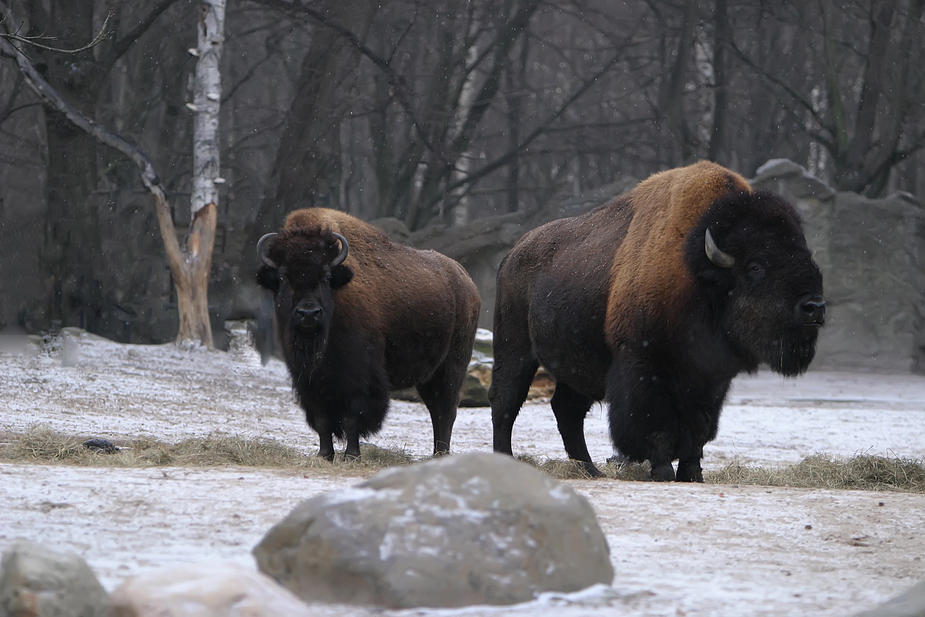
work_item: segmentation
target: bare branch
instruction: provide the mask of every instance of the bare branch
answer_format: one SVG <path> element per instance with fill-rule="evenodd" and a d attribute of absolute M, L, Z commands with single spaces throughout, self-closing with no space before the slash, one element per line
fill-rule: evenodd
<path fill-rule="evenodd" d="M 428 149 L 439 156 L 441 151 L 434 146 L 428 136 L 426 129 L 416 116 L 412 102 L 414 97 L 413 91 L 408 85 L 403 76 L 396 71 L 388 59 L 382 57 L 362 42 L 354 32 L 326 16 L 321 12 L 295 1 L 291 3 L 284 0 L 260 0 L 263 4 L 284 12 L 306 16 L 320 24 L 333 30 L 384 73 L 388 82 L 392 87 L 398 101 L 408 115 L 415 130 L 419 137 Z"/>
<path fill-rule="evenodd" d="M 19 34 L 23 25 L 10 32 L 10 21 L 12 17 L 8 7 L 2 5 L 5 15 L 3 19 L 0 19 L 0 24 L 4 24 L 7 30 L 5 33 L 0 32 L 0 37 L 8 40 L 30 45 L 30 46 L 58 53 L 74 54 L 88 50 L 98 45 L 113 32 L 107 30 L 108 24 L 114 13 L 112 9 L 108 12 L 107 16 L 102 25 L 98 34 L 88 44 L 78 48 L 72 49 L 65 49 L 49 46 L 39 42 L 43 40 L 55 40 L 55 37 L 33 36 L 26 36 Z"/>
<path fill-rule="evenodd" d="M 580 98 L 599 81 L 601 77 L 605 74 L 619 61 L 623 54 L 623 49 L 620 49 L 604 66 L 591 76 L 565 101 L 516 146 L 512 148 L 487 165 L 448 186 L 447 193 L 465 185 L 470 184 L 484 177 L 509 163 L 515 156 L 527 148 L 537 138 L 550 130 L 550 126 L 564 114 L 566 110 Z M 431 206 L 437 200 L 432 200 Z"/>
<path fill-rule="evenodd" d="M 144 34 L 161 14 L 179 0 L 161 0 L 159 3 L 155 4 L 150 13 L 134 28 L 125 35 L 117 40 L 107 54 L 107 58 L 101 62 L 110 65 L 124 55 L 134 42 Z"/>
<path fill-rule="evenodd" d="M 155 198 L 157 214 L 169 260 L 179 263 L 182 252 L 174 231 L 169 206 L 153 163 L 146 153 L 139 148 L 84 115 L 60 95 L 42 76 L 17 46 L 6 38 L 0 36 L 0 52 L 15 59 L 26 83 L 41 100 L 43 104 L 64 114 L 71 123 L 101 143 L 114 149 L 133 161 L 139 169 L 142 181 Z"/>

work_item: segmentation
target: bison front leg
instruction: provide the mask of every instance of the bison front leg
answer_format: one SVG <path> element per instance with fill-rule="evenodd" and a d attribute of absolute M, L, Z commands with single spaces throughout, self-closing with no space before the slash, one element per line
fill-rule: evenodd
<path fill-rule="evenodd" d="M 361 458 L 361 454 L 359 445 L 360 437 L 364 427 L 361 427 L 362 420 L 368 412 L 369 408 L 367 401 L 359 397 L 350 400 L 346 408 L 344 416 L 341 421 L 341 426 L 346 444 L 344 456 L 345 460 L 356 460 Z"/>
<path fill-rule="evenodd" d="M 702 470 L 700 462 L 700 457 L 693 456 L 688 458 L 683 458 L 679 460 L 677 476 L 676 479 L 680 482 L 697 482 L 702 483 L 704 482 Z"/>
<path fill-rule="evenodd" d="M 320 447 L 319 456 L 329 461 L 333 461 L 335 452 L 333 441 L 333 433 L 329 430 L 319 430 Z"/>
<path fill-rule="evenodd" d="M 346 447 L 344 456 L 346 460 L 357 460 L 361 458 L 361 454 L 359 444 L 359 434 L 354 430 L 346 433 Z"/>

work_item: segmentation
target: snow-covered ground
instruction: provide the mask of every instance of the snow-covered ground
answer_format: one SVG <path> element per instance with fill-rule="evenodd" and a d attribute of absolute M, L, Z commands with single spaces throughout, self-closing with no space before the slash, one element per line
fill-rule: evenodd
<path fill-rule="evenodd" d="M 550 596 L 516 607 L 421 611 L 385 611 L 390 615 L 848 615 L 871 607 L 925 578 L 925 495 L 709 485 L 637 483 L 600 480 L 569 482 L 593 503 L 609 542 L 616 573 L 613 585 L 566 596 Z M 0 552 L 17 536 L 76 552 L 87 560 L 109 590 L 126 577 L 170 564 L 224 559 L 253 566 L 250 550 L 269 528 L 301 500 L 360 480 L 318 471 L 292 471 L 243 468 L 168 468 L 122 469 L 0 464 Z M 318 444 L 292 397 L 284 366 L 274 360 L 265 368 L 247 346 L 235 345 L 229 353 L 163 346 L 127 346 L 74 332 L 60 353 L 38 353 L 36 347 L 0 346 L 0 436 L 43 425 L 75 435 L 119 439 L 150 435 L 169 442 L 213 433 L 270 438 L 312 453 Z M 705 448 L 704 468 L 715 469 L 733 460 L 764 465 L 792 463 L 816 452 L 847 456 L 862 453 L 925 459 L 925 379 L 917 376 L 813 372 L 795 381 L 765 373 L 737 379 L 720 423 L 719 437 Z M 395 401 L 383 431 L 371 442 L 423 456 L 433 447 L 429 416 L 422 405 Z M 562 447 L 548 403 L 526 404 L 515 426 L 515 451 L 543 458 L 564 458 Z M 453 434 L 453 452 L 491 450 L 491 424 L 488 408 L 462 409 Z M 592 458 L 601 463 L 611 454 L 603 408 L 594 407 L 585 424 Z M 359 607 L 317 607 L 317 614 L 370 616 L 384 613 Z"/>

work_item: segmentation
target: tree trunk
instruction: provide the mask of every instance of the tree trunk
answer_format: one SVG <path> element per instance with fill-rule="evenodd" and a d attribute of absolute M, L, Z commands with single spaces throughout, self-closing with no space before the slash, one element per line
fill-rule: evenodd
<path fill-rule="evenodd" d="M 190 341 L 199 342 L 210 349 L 213 345 L 213 340 L 208 305 L 208 286 L 217 219 L 217 208 L 215 203 L 209 203 L 195 214 L 191 224 L 185 252 L 187 259 L 180 264 L 179 275 L 171 263 L 171 269 L 174 274 L 178 303 L 179 327 L 176 343 L 181 344 Z"/>
<path fill-rule="evenodd" d="M 697 0 L 685 0 L 681 27 L 679 33 L 676 51 L 667 81 L 662 86 L 659 103 L 659 114 L 665 120 L 670 131 L 675 138 L 682 164 L 688 164 L 696 157 L 698 148 L 696 137 L 690 128 L 683 108 L 685 85 L 690 67 L 694 44 L 694 37 L 698 5 Z"/>
<path fill-rule="evenodd" d="M 248 241 L 248 247 L 254 247 L 260 236 L 281 226 L 286 214 L 294 208 L 320 206 L 336 207 L 338 199 L 331 195 L 331 187 L 340 183 L 332 180 L 340 160 L 338 146 L 340 118 L 336 110 L 342 103 L 336 99 L 336 89 L 345 72 L 361 57 L 344 39 L 341 32 L 319 23 L 313 31 L 311 44 L 303 60 L 292 103 L 286 118 L 271 178 L 276 184 L 274 193 L 263 200 L 256 215 L 253 231 Z M 380 3 L 369 0 L 323 0 L 318 10 L 325 18 L 354 32 L 360 40 L 364 39 Z"/>
<path fill-rule="evenodd" d="M 167 251 L 177 293 L 179 321 L 177 342 L 198 341 L 209 348 L 214 347 L 208 308 L 208 286 L 217 220 L 218 184 L 221 184 L 218 133 L 221 87 L 219 64 L 223 45 L 225 0 L 200 0 L 198 36 L 198 60 L 195 73 L 194 88 L 193 173 L 191 203 L 192 218 L 183 253 Z M 175 233 L 171 230 L 161 225 L 162 233 Z"/>
<path fill-rule="evenodd" d="M 726 64 L 726 51 L 730 38 L 730 26 L 728 16 L 727 0 L 715 0 L 714 15 L 714 33 L 713 66 L 714 98 L 713 121 L 707 155 L 708 160 L 719 162 L 720 155 L 723 151 L 726 123 L 726 114 L 728 106 L 728 92 Z"/>
<path fill-rule="evenodd" d="M 211 348 L 213 344 L 208 309 L 207 291 L 217 216 L 217 196 L 216 183 L 220 183 L 217 134 L 220 93 L 219 63 L 223 40 L 224 16 L 224 0 L 201 0 L 199 39 L 194 105 L 196 111 L 193 194 L 191 206 L 193 214 L 185 248 L 180 247 L 165 194 L 151 158 L 136 146 L 98 124 L 85 113 L 70 103 L 51 85 L 13 42 L 0 38 L 0 51 L 15 59 L 27 84 L 40 98 L 46 107 L 60 117 L 72 131 L 76 128 L 134 161 L 138 168 L 143 182 L 154 198 L 156 214 L 168 261 L 177 288 L 180 322 L 177 342 L 195 340 Z"/>

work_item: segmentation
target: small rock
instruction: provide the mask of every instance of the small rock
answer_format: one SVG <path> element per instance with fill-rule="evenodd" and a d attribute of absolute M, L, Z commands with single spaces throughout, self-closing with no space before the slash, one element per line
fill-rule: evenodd
<path fill-rule="evenodd" d="M 55 551 L 26 540 L 17 540 L 5 552 L 0 563 L 0 614 L 4 617 L 102 617 L 105 613 L 108 595 L 86 562 L 76 554 Z"/>
<path fill-rule="evenodd" d="M 78 340 L 69 333 L 65 332 L 61 334 L 61 346 L 60 359 L 62 367 L 72 367 L 78 364 L 80 357 L 80 345 Z"/>
<path fill-rule="evenodd" d="M 311 612 L 303 602 L 265 575 L 240 565 L 228 562 L 192 563 L 168 568 L 132 578 L 120 585 L 111 596 L 108 617 L 162 617 L 166 616 L 189 617 L 310 617 Z"/>

